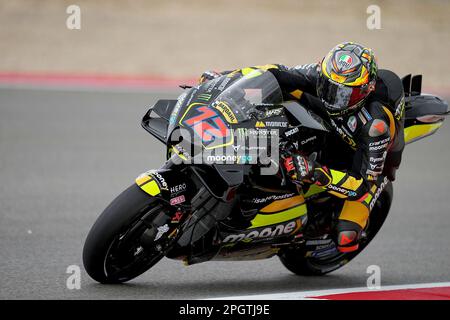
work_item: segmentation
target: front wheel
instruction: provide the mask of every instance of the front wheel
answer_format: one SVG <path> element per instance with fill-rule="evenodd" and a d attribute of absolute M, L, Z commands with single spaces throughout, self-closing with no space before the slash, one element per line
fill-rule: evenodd
<path fill-rule="evenodd" d="M 370 215 L 369 224 L 365 231 L 367 236 L 364 241 L 361 242 L 358 250 L 350 253 L 341 253 L 336 250 L 334 254 L 323 257 L 305 257 L 306 253 L 304 248 L 292 248 L 286 249 L 280 252 L 279 257 L 283 265 L 289 270 L 297 275 L 308 276 L 316 276 L 323 275 L 336 270 L 346 264 L 354 258 L 370 243 L 381 228 L 389 212 L 393 195 L 393 187 L 391 182 L 389 182 L 381 194 L 374 207 Z"/>
<path fill-rule="evenodd" d="M 157 213 L 164 209 L 159 199 L 148 195 L 135 184 L 124 191 L 103 211 L 91 229 L 85 241 L 83 252 L 83 263 L 88 274 L 95 280 L 101 283 L 122 283 L 130 280 L 145 272 L 159 261 L 164 255 L 161 251 L 144 248 L 141 243 L 141 237 L 148 228 L 141 218 L 149 213 Z"/>

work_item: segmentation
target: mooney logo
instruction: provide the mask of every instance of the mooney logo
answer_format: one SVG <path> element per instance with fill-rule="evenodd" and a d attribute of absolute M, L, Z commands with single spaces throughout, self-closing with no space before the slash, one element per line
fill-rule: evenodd
<path fill-rule="evenodd" d="M 372 211 L 373 208 L 381 193 L 384 189 L 388 183 L 389 181 L 387 177 L 384 177 L 384 179 L 377 191 L 373 197 L 373 198 L 371 201 L 369 206 L 369 210 Z"/>
<path fill-rule="evenodd" d="M 155 178 L 156 181 L 158 181 L 159 186 L 161 190 L 169 190 L 169 189 L 168 185 L 166 181 L 162 175 L 156 171 L 155 171 L 152 170 L 147 173 L 154 178 Z"/>
<path fill-rule="evenodd" d="M 327 188 L 337 192 L 341 193 L 345 195 L 352 196 L 356 196 L 356 192 L 354 191 L 348 190 L 341 187 L 340 187 L 330 184 Z"/>

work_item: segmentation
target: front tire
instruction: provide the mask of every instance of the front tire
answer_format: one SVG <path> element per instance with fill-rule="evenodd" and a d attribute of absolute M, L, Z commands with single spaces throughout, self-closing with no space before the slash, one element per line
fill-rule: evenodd
<path fill-rule="evenodd" d="M 83 250 L 83 263 L 86 271 L 93 279 L 101 283 L 122 283 L 130 280 L 145 272 L 160 260 L 164 255 L 159 252 L 147 252 L 140 246 L 139 241 L 141 235 L 147 229 L 140 219 L 150 210 L 161 204 L 160 200 L 147 194 L 134 184 L 128 188 L 119 195 L 113 201 L 103 212 L 92 227 L 86 239 Z M 126 245 L 122 243 L 125 238 L 127 239 Z"/>
<path fill-rule="evenodd" d="M 327 274 L 340 268 L 349 262 L 365 249 L 366 246 L 370 243 L 381 228 L 388 215 L 392 200 L 393 194 L 393 187 L 391 182 L 389 182 L 381 194 L 370 215 L 369 225 L 366 230 L 367 237 L 364 242 L 361 242 L 357 251 L 349 253 L 338 253 L 334 256 L 324 259 L 309 257 L 305 257 L 306 253 L 303 248 L 292 248 L 281 251 L 279 257 L 283 265 L 289 270 L 295 274 L 303 276 L 318 276 Z"/>

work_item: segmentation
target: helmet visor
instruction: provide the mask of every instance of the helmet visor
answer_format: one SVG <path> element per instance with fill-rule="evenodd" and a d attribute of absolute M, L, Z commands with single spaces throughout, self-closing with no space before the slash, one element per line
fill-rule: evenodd
<path fill-rule="evenodd" d="M 330 113 L 340 113 L 347 110 L 351 108 L 364 99 L 367 95 L 368 91 L 362 88 L 367 86 L 350 87 L 340 84 L 329 79 L 327 77 L 321 76 L 318 82 L 317 91 L 318 95 Z"/>

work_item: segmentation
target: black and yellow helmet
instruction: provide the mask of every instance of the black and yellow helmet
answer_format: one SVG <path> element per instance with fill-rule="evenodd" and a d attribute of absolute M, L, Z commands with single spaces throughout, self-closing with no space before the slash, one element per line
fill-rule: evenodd
<path fill-rule="evenodd" d="M 372 50 L 357 43 L 347 42 L 338 45 L 329 52 L 321 62 L 317 86 L 317 94 L 324 104 L 330 116 L 341 116 L 354 111 L 362 105 L 369 94 L 374 90 L 377 76 L 377 66 L 374 55 Z"/>

